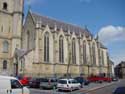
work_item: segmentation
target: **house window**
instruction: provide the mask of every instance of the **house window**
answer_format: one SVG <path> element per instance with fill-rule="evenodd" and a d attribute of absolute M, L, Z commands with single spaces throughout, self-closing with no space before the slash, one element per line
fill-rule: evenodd
<path fill-rule="evenodd" d="M 101 51 L 102 63 L 103 66 L 104 64 L 104 55 L 103 51 Z"/>
<path fill-rule="evenodd" d="M 59 62 L 63 63 L 64 61 L 64 46 L 63 48 L 64 45 L 63 40 L 63 36 L 60 36 L 59 39 Z"/>
<path fill-rule="evenodd" d="M 8 41 L 5 40 L 3 43 L 3 52 L 7 52 L 6 53 L 8 52 L 9 45 Z"/>
<path fill-rule="evenodd" d="M 86 41 L 83 41 L 83 61 L 86 65 L 87 62 L 86 61 Z"/>
<path fill-rule="evenodd" d="M 76 64 L 76 47 L 75 38 L 73 38 L 72 41 L 72 63 L 75 64 Z"/>
<path fill-rule="evenodd" d="M 7 4 L 5 1 L 3 4 L 3 9 L 6 10 L 7 10 L 8 5 Z"/>
<path fill-rule="evenodd" d="M 3 32 L 3 26 L 1 26 L 1 32 Z"/>
<path fill-rule="evenodd" d="M 92 47 L 92 51 L 93 55 L 92 56 L 93 60 L 93 64 L 96 64 L 96 56 L 95 47 L 95 43 L 93 43 Z"/>
<path fill-rule="evenodd" d="M 44 36 L 44 60 L 45 62 L 49 62 L 49 33 L 47 31 Z"/>
<path fill-rule="evenodd" d="M 7 61 L 5 59 L 3 62 L 3 68 L 4 70 L 7 69 Z"/>

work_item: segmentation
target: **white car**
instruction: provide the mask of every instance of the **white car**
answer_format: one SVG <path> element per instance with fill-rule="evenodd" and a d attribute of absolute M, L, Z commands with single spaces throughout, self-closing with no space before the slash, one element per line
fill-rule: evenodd
<path fill-rule="evenodd" d="M 0 94 L 30 94 L 30 92 L 28 88 L 22 86 L 22 84 L 17 80 L 19 79 L 14 78 L 16 77 L 4 76 L 0 76 Z"/>
<path fill-rule="evenodd" d="M 70 90 L 71 91 L 76 89 L 80 89 L 80 83 L 79 83 L 74 79 L 60 79 L 57 84 L 57 89 L 60 90 Z"/>

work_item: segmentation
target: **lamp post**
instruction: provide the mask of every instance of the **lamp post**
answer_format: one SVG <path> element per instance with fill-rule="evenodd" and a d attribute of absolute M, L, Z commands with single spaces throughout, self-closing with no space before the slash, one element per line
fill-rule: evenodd
<path fill-rule="evenodd" d="M 18 59 L 17 48 L 15 48 L 15 52 L 14 56 L 16 61 L 15 62 L 15 76 L 18 76 Z"/>

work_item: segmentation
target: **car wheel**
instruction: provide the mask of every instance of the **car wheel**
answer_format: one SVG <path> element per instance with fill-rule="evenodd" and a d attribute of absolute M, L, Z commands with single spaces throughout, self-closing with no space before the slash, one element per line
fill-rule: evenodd
<path fill-rule="evenodd" d="M 73 90 L 73 88 L 71 88 L 70 91 L 71 93 Z"/>
<path fill-rule="evenodd" d="M 70 92 L 72 92 L 72 89 L 70 89 Z"/>
<path fill-rule="evenodd" d="M 57 89 L 57 91 L 62 91 L 59 89 Z"/>

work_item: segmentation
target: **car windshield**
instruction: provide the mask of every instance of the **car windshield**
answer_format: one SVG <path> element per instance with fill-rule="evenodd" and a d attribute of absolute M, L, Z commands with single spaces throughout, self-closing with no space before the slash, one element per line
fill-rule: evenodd
<path fill-rule="evenodd" d="M 67 84 L 67 81 L 65 80 L 59 80 L 59 82 L 57 83 L 63 84 Z"/>
<path fill-rule="evenodd" d="M 72 83 L 79 83 L 75 80 L 71 80 Z"/>

